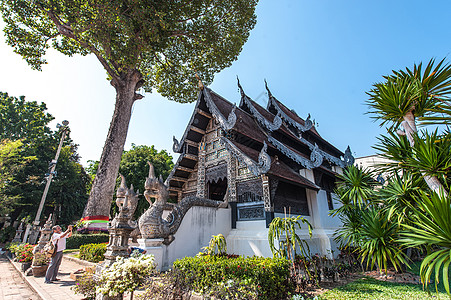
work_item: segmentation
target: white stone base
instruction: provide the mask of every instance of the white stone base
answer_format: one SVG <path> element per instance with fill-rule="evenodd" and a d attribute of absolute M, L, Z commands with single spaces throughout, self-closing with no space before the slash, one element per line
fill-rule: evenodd
<path fill-rule="evenodd" d="M 146 250 L 146 254 L 149 254 L 154 255 L 155 262 L 157 271 L 161 271 L 163 266 L 164 257 L 164 253 L 166 249 L 166 245 L 163 244 L 164 239 L 160 238 L 158 239 L 138 239 L 139 248 Z"/>

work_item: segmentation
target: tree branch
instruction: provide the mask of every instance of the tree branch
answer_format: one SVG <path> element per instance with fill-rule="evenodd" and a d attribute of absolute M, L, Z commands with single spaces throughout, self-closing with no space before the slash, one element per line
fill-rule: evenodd
<path fill-rule="evenodd" d="M 111 76 L 114 83 L 119 84 L 120 82 L 120 78 L 116 72 L 111 67 L 108 62 L 100 53 L 96 48 L 81 40 L 76 36 L 72 28 L 66 24 L 62 24 L 53 11 L 49 10 L 47 13 L 49 17 L 56 26 L 59 33 L 78 42 L 83 47 L 87 49 L 93 53 L 97 58 L 102 65 L 110 76 Z"/>

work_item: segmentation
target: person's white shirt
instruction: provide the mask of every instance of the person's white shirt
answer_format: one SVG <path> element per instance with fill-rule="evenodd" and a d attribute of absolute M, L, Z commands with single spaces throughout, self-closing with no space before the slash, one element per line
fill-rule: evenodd
<path fill-rule="evenodd" d="M 52 236 L 52 240 L 53 244 L 59 243 L 57 245 L 57 252 L 58 252 L 62 251 L 66 249 L 66 241 L 67 235 L 61 238 L 62 235 L 64 235 L 64 232 L 60 232 L 62 233 L 54 233 Z"/>

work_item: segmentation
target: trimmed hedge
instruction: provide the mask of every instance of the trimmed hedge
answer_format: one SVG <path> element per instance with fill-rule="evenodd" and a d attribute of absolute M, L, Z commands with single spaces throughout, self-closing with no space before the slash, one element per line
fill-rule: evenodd
<path fill-rule="evenodd" d="M 246 284 L 255 286 L 258 295 L 258 299 L 285 299 L 294 291 L 295 287 L 290 275 L 290 261 L 279 258 L 250 257 L 244 258 L 245 257 L 230 258 L 226 256 L 208 256 L 188 257 L 175 261 L 173 265 L 175 270 L 180 271 L 183 284 L 197 292 L 204 293 L 217 289 L 218 285 L 223 286 L 230 282 L 245 282 Z"/>
<path fill-rule="evenodd" d="M 73 234 L 71 237 L 66 240 L 66 248 L 69 249 L 76 249 L 80 248 L 80 246 L 88 244 L 97 243 L 108 243 L 109 239 L 109 235 L 107 234 Z"/>
<path fill-rule="evenodd" d="M 106 251 L 106 247 L 107 245 L 106 243 L 102 243 L 100 244 L 88 244 L 80 246 L 79 257 L 80 259 L 96 263 L 101 261 L 104 260 L 104 255 Z"/>

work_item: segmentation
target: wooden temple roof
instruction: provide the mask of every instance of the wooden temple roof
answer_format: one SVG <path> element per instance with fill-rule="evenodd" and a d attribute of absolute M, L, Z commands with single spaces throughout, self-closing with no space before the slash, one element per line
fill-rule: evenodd
<path fill-rule="evenodd" d="M 208 124 L 211 118 L 215 119 L 226 133 L 233 133 L 221 138 L 228 146 L 229 151 L 233 150 L 234 155 L 243 155 L 249 169 L 256 173 L 265 173 L 310 189 L 319 190 L 318 186 L 299 174 L 297 170 L 305 168 L 321 170 L 332 175 L 337 175 L 331 170 L 330 165 L 338 165 L 342 167 L 349 164 L 350 149 L 344 154 L 320 136 L 310 120 L 305 121 L 272 96 L 268 88 L 269 100 L 267 110 L 245 95 L 240 84 L 241 101 L 238 107 L 205 86 L 199 93 L 197 102 L 189 123 L 182 138 L 179 143 L 174 137 L 173 151 L 181 154 L 168 178 L 170 190 L 176 191 L 181 188 L 197 164 L 198 147 L 207 129 Z M 267 158 L 266 168 L 262 166 L 264 154 Z"/>

